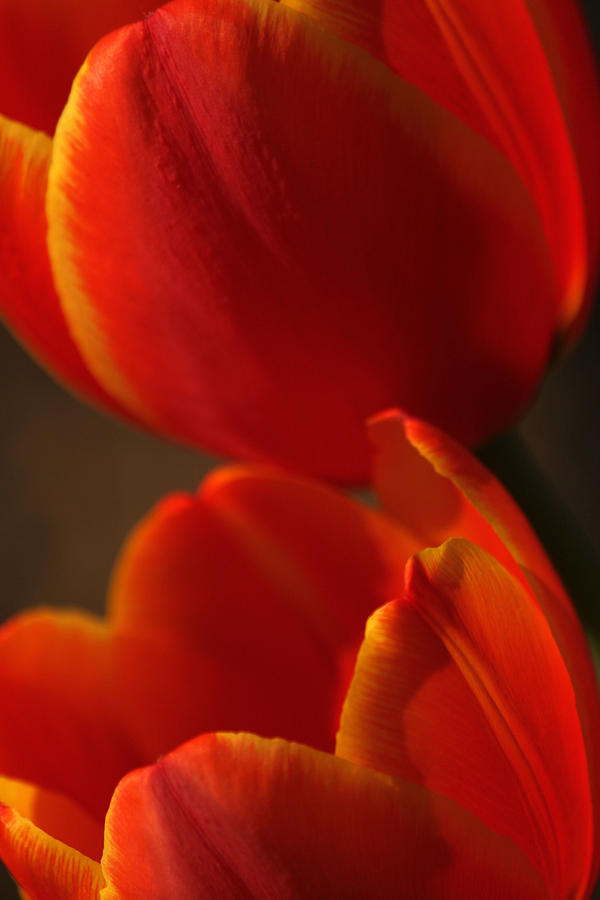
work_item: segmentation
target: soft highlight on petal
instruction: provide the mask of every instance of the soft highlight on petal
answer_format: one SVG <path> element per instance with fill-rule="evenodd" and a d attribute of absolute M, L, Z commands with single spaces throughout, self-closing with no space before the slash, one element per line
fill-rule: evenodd
<path fill-rule="evenodd" d="M 33 784 L 0 776 L 0 803 L 11 808 L 42 831 L 72 848 L 95 860 L 100 860 L 103 846 L 103 823 L 93 818 L 65 795 L 43 789 Z M 47 734 L 47 740 L 52 740 L 53 735 Z"/>
<path fill-rule="evenodd" d="M 455 449 L 461 454 L 461 459 L 472 461 L 472 468 L 481 471 L 482 480 L 497 485 L 494 478 L 466 451 L 440 431 L 397 410 L 390 410 L 374 416 L 367 424 L 368 432 L 373 448 L 372 483 L 383 511 L 397 523 L 421 536 L 421 546 L 436 546 L 451 537 L 463 537 L 486 549 L 525 585 L 527 580 L 506 544 L 503 533 L 498 533 L 494 528 L 496 519 L 479 510 L 470 497 L 462 482 L 456 482 L 450 476 L 448 470 L 437 465 L 433 447 L 447 448 L 449 457 Z M 531 534 L 539 556 L 557 578 L 536 538 Z M 430 440 L 421 439 L 422 434 L 430 434 Z"/>
<path fill-rule="evenodd" d="M 104 880 L 99 864 L 64 844 L 50 837 L 30 822 L 8 807 L 0 807 L 0 854 L 20 887 L 26 892 L 28 900 L 97 900 L 104 885 Z"/>
<path fill-rule="evenodd" d="M 547 897 L 536 875 L 514 844 L 491 832 L 466 811 L 416 785 L 405 784 L 306 747 L 242 735 L 205 735 L 174 751 L 154 766 L 129 775 L 117 788 L 107 818 L 107 837 L 102 866 L 107 883 L 103 900 L 132 896 L 241 897 L 266 898 L 395 897 L 403 885 L 416 897 L 479 896 L 525 900 Z"/>
<path fill-rule="evenodd" d="M 2 214 L 0 225 L 0 314 L 37 360 L 67 386 L 89 400 L 121 415 L 125 415 L 117 401 L 110 398 L 87 368 L 70 334 L 53 283 L 46 244 L 47 228 L 45 206 L 48 173 L 52 152 L 52 141 L 47 135 L 0 116 L 0 207 Z"/>
<path fill-rule="evenodd" d="M 594 295 L 599 261 L 600 233 L 600 168 L 597 163 L 600 156 L 600 89 L 598 67 L 580 5 L 569 0 L 525 0 L 544 47 L 564 113 L 580 171 L 586 220 L 589 269 L 589 286 L 586 299 L 571 326 L 571 337 L 583 326 Z"/>
<path fill-rule="evenodd" d="M 543 875 L 551 896 L 584 898 L 592 883 L 590 871 L 594 842 L 594 828 L 587 760 L 572 684 L 549 627 L 533 597 L 512 579 L 486 552 L 463 540 L 451 540 L 437 550 L 422 551 L 408 566 L 405 598 L 383 608 L 371 619 L 342 715 L 336 753 L 355 762 L 418 782 L 453 799 L 476 815 L 493 830 L 510 837 Z"/>
<path fill-rule="evenodd" d="M 460 536 L 473 541 L 486 549 L 514 575 L 529 584 L 546 617 L 571 676 L 588 754 L 592 796 L 599 798 L 600 748 L 600 704 L 595 672 L 585 634 L 561 582 L 531 526 L 513 499 L 493 475 L 466 450 L 438 429 L 424 422 L 392 412 L 376 418 L 371 424 L 371 434 L 380 451 L 375 461 L 376 481 L 391 504 L 389 511 L 411 522 L 405 504 L 399 503 L 403 490 L 399 472 L 394 467 L 395 448 L 405 439 L 429 462 L 437 474 L 453 484 L 460 495 L 465 512 L 460 529 L 454 526 L 443 537 Z M 600 842 L 596 842 L 593 871 L 597 873 L 600 866 Z M 600 835 L 600 804 L 595 801 L 595 832 Z"/>
<path fill-rule="evenodd" d="M 558 864 L 557 877 L 549 879 L 549 887 L 558 884 L 563 896 L 585 897 L 590 886 L 590 870 L 594 844 L 594 826 L 587 757 L 572 681 L 546 619 L 531 595 L 522 589 L 487 553 L 463 540 L 452 540 L 437 550 L 421 551 L 407 570 L 407 596 L 442 641 L 484 710 L 489 725 L 520 780 L 532 810 L 540 816 L 542 833 L 547 827 L 545 847 L 552 866 Z"/>

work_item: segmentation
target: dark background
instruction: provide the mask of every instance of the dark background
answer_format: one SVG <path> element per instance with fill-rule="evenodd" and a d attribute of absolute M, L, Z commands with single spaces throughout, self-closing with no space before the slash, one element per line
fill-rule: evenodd
<path fill-rule="evenodd" d="M 0 327 L 0 403 L 2 426 L 0 449 L 0 549 L 1 579 L 0 612 L 4 618 L 20 609 L 37 604 L 78 605 L 101 611 L 108 577 L 120 545 L 134 523 L 165 493 L 181 488 L 193 490 L 215 460 L 137 432 L 80 404 L 45 375 Z M 533 456 L 565 513 L 560 523 L 586 547 L 587 561 L 600 559 L 600 414 L 597 400 L 600 393 L 600 310 L 598 306 L 585 336 L 567 360 L 548 376 L 536 402 L 516 432 Z M 600 11 L 597 0 L 585 0 L 597 48 L 600 43 Z M 14 886 L 0 873 L 0 898 L 16 897 Z"/>

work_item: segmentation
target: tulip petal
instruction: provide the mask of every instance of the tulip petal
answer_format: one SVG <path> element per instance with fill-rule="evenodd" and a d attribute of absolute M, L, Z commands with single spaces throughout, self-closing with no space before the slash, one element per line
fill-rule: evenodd
<path fill-rule="evenodd" d="M 388 410 L 370 419 L 367 428 L 374 449 L 372 483 L 384 512 L 411 532 L 420 535 L 421 546 L 436 546 L 451 537 L 463 537 L 486 549 L 524 585 L 527 581 L 520 567 L 522 549 L 521 538 L 526 538 L 528 549 L 535 548 L 534 563 L 543 565 L 540 571 L 557 585 L 557 576 L 522 514 L 517 510 L 523 525 L 509 544 L 506 533 L 498 524 L 495 500 L 501 496 L 504 506 L 517 507 L 495 480 L 470 454 L 440 431 L 396 410 Z M 494 499 L 481 510 L 470 490 L 471 481 L 454 476 L 457 470 L 479 474 L 478 482 L 490 489 Z"/>
<path fill-rule="evenodd" d="M 415 538 L 366 508 L 323 486 L 251 466 L 222 469 L 207 479 L 196 497 L 180 495 L 166 499 L 140 525 L 125 548 L 113 581 L 110 609 L 110 625 L 115 632 L 133 632 L 142 627 L 176 635 L 178 640 L 193 644 L 197 654 L 213 661 L 221 675 L 212 688 L 215 692 L 215 710 L 220 706 L 221 718 L 206 730 L 242 728 L 270 736 L 282 736 L 331 749 L 341 706 L 368 615 L 381 604 L 402 591 L 404 565 L 409 555 L 421 546 Z"/>
<path fill-rule="evenodd" d="M 342 716 L 336 753 L 347 759 L 400 777 L 409 778 L 457 801 L 495 831 L 504 834 L 521 847 L 555 896 L 583 898 L 589 886 L 594 833 L 587 758 L 571 680 L 549 627 L 536 601 L 489 554 L 460 538 L 418 554 L 408 566 L 405 598 L 383 608 L 371 618 Z"/>
<path fill-rule="evenodd" d="M 8 807 L 0 807 L 0 854 L 18 884 L 27 894 L 29 900 L 98 900 L 104 881 L 99 864 L 61 842 L 50 837 L 30 822 Z"/>
<path fill-rule="evenodd" d="M 89 0 L 84 4 L 71 0 L 47 0 L 43 3 L 32 0 L 1 0 L 0 5 L 0 113 L 52 134 L 60 113 L 66 102 L 73 78 L 94 43 L 106 34 L 123 24 L 140 18 L 147 12 L 147 4 L 142 0 Z"/>
<path fill-rule="evenodd" d="M 408 490 L 412 477 L 402 469 L 407 459 L 418 470 L 423 497 L 435 497 L 442 477 L 447 485 L 444 489 L 445 505 L 439 502 L 431 506 L 431 543 L 435 544 L 452 536 L 463 537 L 486 549 L 518 580 L 529 585 L 543 610 L 570 674 L 577 698 L 577 706 L 588 752 L 592 797 L 600 797 L 600 704 L 595 672 L 585 634 L 566 593 L 540 542 L 518 506 L 499 482 L 467 451 L 435 427 L 393 411 L 374 418 L 370 424 L 370 434 L 376 446 L 374 482 L 386 511 L 411 528 L 414 507 L 413 494 Z M 419 461 L 415 462 L 406 446 L 407 442 L 431 465 L 429 474 Z M 600 835 L 600 805 L 595 802 L 596 833 Z M 595 855 L 594 871 L 599 870 L 600 843 Z M 453 498 L 448 485 L 454 485 L 456 494 Z M 422 515 L 417 524 L 425 522 L 426 517 Z"/>
<path fill-rule="evenodd" d="M 376 410 L 399 402 L 451 427 L 467 441 L 487 435 L 525 403 L 548 358 L 554 325 L 548 306 L 555 293 L 546 246 L 532 200 L 511 165 L 480 136 L 359 49 L 328 34 L 302 16 L 266 0 L 175 0 L 144 21 L 100 42 L 81 70 L 57 131 L 48 202 L 50 259 L 65 312 L 87 363 L 106 388 L 153 428 L 234 455 L 270 459 L 343 480 L 364 479 L 368 459 L 362 421 Z M 430 359 L 441 367 L 432 386 Z M 457 417 L 455 396 L 465 397 Z"/>
<path fill-rule="evenodd" d="M 587 247 L 582 189 L 567 125 L 541 40 L 530 14 L 550 6 L 550 19 L 566 4 L 561 1 L 507 0 L 492 6 L 473 0 L 383 0 L 379 3 L 364 0 L 284 0 L 284 4 L 323 24 L 329 31 L 363 47 L 388 64 L 390 68 L 468 124 L 505 154 L 520 174 L 535 200 L 554 260 L 562 305 L 560 328 L 564 335 L 580 314 L 587 279 Z M 596 80 L 575 8 L 569 12 L 562 9 L 561 23 L 569 26 L 568 36 L 576 39 L 564 61 L 582 76 L 591 78 L 590 87 L 584 81 L 586 96 L 578 101 L 580 120 L 595 134 L 600 126 L 600 116 L 594 101 L 597 96 Z M 598 185 L 597 172 L 586 167 L 585 173 Z M 584 147 L 591 142 L 588 135 L 583 136 Z M 585 52 L 581 61 L 576 54 L 580 49 Z M 591 246 L 597 258 L 596 243 Z"/>
<path fill-rule="evenodd" d="M 103 847 L 103 824 L 92 818 L 74 802 L 63 795 L 42 789 L 26 782 L 0 777 L 0 803 L 11 808 L 46 834 L 77 850 L 92 859 L 100 860 Z M 48 734 L 46 740 L 51 741 L 52 735 Z"/>
<path fill-rule="evenodd" d="M 129 775 L 117 788 L 107 818 L 106 842 L 102 865 L 107 884 L 102 900 L 116 900 L 136 896 L 256 898 L 397 897 L 401 885 L 406 896 L 436 898 L 477 896 L 527 899 L 547 896 L 534 872 L 514 845 L 483 827 L 475 818 L 446 799 L 435 796 L 420 786 L 402 783 L 306 747 L 242 735 L 206 735 L 178 749 L 152 767 Z"/>
<path fill-rule="evenodd" d="M 42 788 L 63 794 L 76 802 L 97 821 L 102 822 L 114 786 L 122 775 L 141 762 L 116 722 L 106 698 L 111 679 L 108 634 L 102 622 L 84 614 L 72 612 L 59 613 L 41 610 L 19 616 L 4 626 L 0 634 L 0 724 L 5 733 L 0 740 L 0 772 L 4 775 L 38 785 Z"/>
<path fill-rule="evenodd" d="M 527 0 L 527 6 L 543 43 L 569 128 L 581 176 L 588 237 L 588 255 L 590 262 L 590 288 L 587 299 L 572 327 L 574 332 L 583 322 L 593 296 L 598 265 L 598 248 L 600 244 L 600 171 L 597 162 L 600 157 L 600 89 L 598 79 L 598 68 L 579 5 L 568 0 Z"/>
<path fill-rule="evenodd" d="M 196 642 L 183 623 L 179 635 L 150 632 L 141 621 L 131 633 L 114 632 L 100 620 L 72 612 L 40 611 L 19 616 L 0 631 L 0 721 L 6 733 L 0 740 L 0 771 L 12 779 L 0 784 L 0 800 L 9 803 L 53 836 L 90 855 L 90 828 L 75 829 L 75 823 L 86 817 L 101 826 L 114 787 L 125 773 L 152 760 L 206 728 L 219 725 L 258 724 L 275 733 L 303 732 L 296 719 L 308 719 L 307 731 L 331 742 L 336 723 L 330 722 L 332 702 L 324 683 L 322 695 L 313 688 L 297 688 L 277 707 L 271 694 L 280 702 L 279 688 L 269 693 L 269 680 L 274 677 L 275 663 L 247 671 L 241 662 L 217 659 L 202 634 Z M 82 808 L 73 816 L 49 795 L 58 792 Z M 302 683 L 305 663 L 288 647 L 297 682 Z M 297 693 L 315 715 L 316 725 L 293 704 Z M 40 786 L 18 788 L 17 779 Z"/>
<path fill-rule="evenodd" d="M 90 855 L 100 856 L 103 819 L 115 785 L 126 772 L 148 762 L 207 727 L 249 722 L 293 731 L 298 709 L 291 708 L 293 693 L 280 713 L 273 708 L 264 667 L 257 673 L 217 660 L 182 627 L 180 635 L 152 633 L 139 623 L 133 634 L 114 633 L 100 620 L 70 612 L 39 611 L 23 615 L 5 625 L 0 634 L 0 719 L 6 732 L 0 741 L 0 771 L 13 777 L 0 782 L 0 800 L 9 803 L 51 835 Z M 327 720 L 320 728 L 330 736 L 335 726 Z M 317 712 L 325 706 L 325 698 L 315 697 Z M 296 678 L 302 682 L 302 664 L 296 670 Z M 56 791 L 70 801 L 55 799 Z M 81 807 L 73 813 L 69 801 Z M 96 829 L 82 825 L 91 819 Z M 313 699 L 309 690 L 306 704 Z M 21 785 L 24 780 L 37 786 Z"/>
<path fill-rule="evenodd" d="M 71 836 L 75 848 L 90 854 L 89 829 L 69 833 L 69 813 L 54 805 L 48 793 L 60 793 L 78 805 L 100 827 L 115 785 L 127 771 L 147 763 L 188 738 L 211 727 L 261 726 L 267 734 L 306 735 L 331 748 L 342 699 L 335 666 L 309 644 L 308 650 L 294 637 L 293 624 L 275 641 L 269 620 L 252 625 L 244 635 L 249 642 L 264 627 L 269 633 L 259 646 L 262 653 L 238 651 L 233 630 L 223 621 L 223 649 L 200 629 L 191 631 L 189 621 L 179 620 L 179 631 L 152 631 L 142 619 L 128 632 L 109 628 L 100 620 L 69 612 L 38 611 L 21 616 L 6 625 L 0 633 L 0 720 L 6 733 L 0 741 L 0 772 L 12 777 L 9 794 L 0 796 L 59 840 Z M 29 796 L 25 786 L 20 798 L 14 778 L 36 784 L 44 795 Z M 351 661 L 340 662 L 345 685 L 349 679 Z M 291 640 L 281 647 L 288 633 Z"/>
<path fill-rule="evenodd" d="M 118 403 L 107 395 L 86 366 L 69 332 L 53 283 L 46 246 L 46 229 L 45 202 L 48 174 L 53 144 L 48 136 L 0 116 L 0 207 L 2 211 L 2 227 L 0 231 L 0 313 L 34 356 L 68 386 L 93 402 L 126 416 Z"/>
<path fill-rule="evenodd" d="M 465 537 L 487 550 L 518 578 L 515 562 L 533 589 L 552 624 L 556 618 L 555 636 L 565 653 L 571 653 L 561 642 L 574 641 L 573 656 L 578 656 L 587 644 L 562 583 L 531 526 L 517 504 L 496 478 L 467 450 L 435 426 L 392 409 L 369 420 L 369 431 L 375 450 L 373 481 L 384 510 L 411 530 L 417 528 L 434 543 L 452 536 Z M 420 498 L 427 497 L 428 503 L 417 508 L 412 477 L 405 477 L 405 471 L 418 474 L 418 489 Z M 421 460 L 409 448 L 414 448 Z"/>
<path fill-rule="evenodd" d="M 11 732 L 0 743 L 0 773 L 67 795 L 100 822 L 115 784 L 126 771 L 144 764 L 200 732 L 242 727 L 332 750 L 342 704 L 368 614 L 402 589 L 404 563 L 420 543 L 385 519 L 327 488 L 255 467 L 234 467 L 216 472 L 196 496 L 176 495 L 161 503 L 131 537 L 115 575 L 108 622 L 75 613 L 35 612 L 12 621 L 0 633 L 0 719 Z"/>

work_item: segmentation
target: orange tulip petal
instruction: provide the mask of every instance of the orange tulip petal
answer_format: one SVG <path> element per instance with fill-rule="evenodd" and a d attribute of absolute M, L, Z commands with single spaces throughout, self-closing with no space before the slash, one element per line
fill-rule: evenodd
<path fill-rule="evenodd" d="M 103 824 L 91 817 L 74 802 L 63 795 L 48 791 L 26 782 L 0 777 L 0 804 L 10 807 L 17 813 L 50 836 L 75 849 L 92 859 L 100 860 L 103 848 Z M 47 741 L 52 740 L 52 734 L 47 734 Z"/>
<path fill-rule="evenodd" d="M 474 509 L 474 515 L 484 519 L 492 528 L 525 573 L 544 583 L 570 608 L 570 604 L 563 587 L 538 538 L 519 507 L 500 483 L 472 454 L 439 430 L 422 421 L 406 418 L 404 426 L 407 438 L 419 453 L 426 458 L 438 474 L 454 484 Z"/>
<path fill-rule="evenodd" d="M 22 889 L 26 891 L 28 900 L 55 900 L 59 897 L 63 900 L 98 900 L 104 881 L 99 864 L 73 849 L 49 836 L 9 807 L 0 807 L 0 855 Z"/>
<path fill-rule="evenodd" d="M 305 747 L 243 735 L 206 735 L 178 749 L 152 767 L 129 775 L 117 788 L 107 817 L 106 842 L 102 865 L 107 884 L 103 900 L 137 896 L 321 898 L 397 897 L 401 888 L 407 896 L 434 898 L 481 896 L 525 900 L 547 896 L 533 870 L 513 844 L 483 827 L 474 817 L 446 799 L 433 795 L 420 786 L 403 783 Z"/>
<path fill-rule="evenodd" d="M 52 150 L 52 141 L 47 136 L 0 116 L 0 208 L 2 212 L 2 227 L 0 231 L 0 313 L 32 353 L 65 384 L 92 401 L 124 415 L 119 404 L 107 395 L 86 366 L 70 335 L 54 286 L 47 253 L 45 203 L 48 172 Z"/>
<path fill-rule="evenodd" d="M 387 510 L 411 528 L 411 510 L 403 483 L 407 481 L 400 467 L 408 453 L 403 446 L 407 440 L 432 467 L 429 486 L 430 495 L 434 494 L 439 483 L 435 473 L 455 485 L 461 514 L 452 521 L 437 514 L 439 505 L 432 506 L 432 514 L 437 516 L 437 538 L 446 529 L 442 539 L 452 536 L 464 537 L 485 548 L 516 577 L 530 585 L 547 619 L 571 676 L 577 699 L 577 706 L 587 746 L 593 797 L 600 797 L 600 706 L 595 672 L 584 632 L 566 593 L 540 542 L 519 507 L 493 475 L 466 450 L 436 428 L 426 423 L 391 412 L 378 417 L 371 422 L 371 435 L 378 449 L 375 462 L 375 481 Z M 593 871 L 597 873 L 600 866 L 600 843 L 595 852 Z M 600 835 L 600 805 L 595 803 L 596 833 Z M 427 477 L 420 468 L 422 480 Z M 517 563 L 523 575 L 514 568 Z"/>
<path fill-rule="evenodd" d="M 88 0 L 84 4 L 70 0 L 0 0 L 0 113 L 51 133 L 67 100 L 72 81 L 90 49 L 103 36 L 121 25 L 141 18 L 147 11 L 145 0 Z"/>
<path fill-rule="evenodd" d="M 248 665 L 243 653 L 228 650 L 228 626 L 223 622 L 223 655 L 202 632 L 193 632 L 182 622 L 179 633 L 148 629 L 143 621 L 130 633 L 115 632 L 100 622 L 79 614 L 41 611 L 24 615 L 6 625 L 0 633 L 0 719 L 7 733 L 0 742 L 0 772 L 39 785 L 39 789 L 24 786 L 21 800 L 14 779 L 9 783 L 10 793 L 0 794 L 0 799 L 14 806 L 51 834 L 91 856 L 89 828 L 76 829 L 83 812 L 72 815 L 49 796 L 57 791 L 81 807 L 97 824 L 96 837 L 116 783 L 127 771 L 151 761 L 196 734 L 215 727 L 260 727 L 268 734 L 305 734 L 331 746 L 336 723 L 331 719 L 341 706 L 336 682 L 321 655 L 297 653 L 292 639 L 285 648 L 268 633 L 273 650 L 264 641 L 264 654 Z"/>
<path fill-rule="evenodd" d="M 438 428 L 393 409 L 371 419 L 368 426 L 370 436 L 375 447 L 373 482 L 384 511 L 408 528 L 418 530 L 427 543 L 434 544 L 453 536 L 465 537 L 492 553 L 512 574 L 518 576 L 517 565 L 533 583 L 534 589 L 540 581 L 556 594 L 563 606 L 571 608 L 563 587 L 539 540 L 521 510 L 496 478 L 468 451 Z"/>
<path fill-rule="evenodd" d="M 553 291 L 546 248 L 530 196 L 507 161 L 466 126 L 355 47 L 326 34 L 305 18 L 268 0 L 175 0 L 144 21 L 101 42 L 83 67 L 57 131 L 49 191 L 49 245 L 53 269 L 68 320 L 85 357 L 98 379 L 146 422 L 166 432 L 240 456 L 271 458 L 343 480 L 363 478 L 368 463 L 363 417 L 398 402 L 451 426 L 468 441 L 489 433 L 524 403 L 548 358 L 554 325 L 546 310 Z M 429 360 L 435 358 L 441 367 L 433 387 Z M 466 398 L 459 419 L 454 416 L 456 395 Z"/>
<path fill-rule="evenodd" d="M 331 748 L 341 705 L 369 613 L 402 590 L 404 562 L 421 544 L 373 512 L 324 487 L 256 467 L 230 467 L 209 477 L 196 497 L 181 495 L 164 500 L 140 525 L 125 548 L 113 582 L 110 610 L 111 627 L 119 633 L 150 627 L 175 636 L 215 665 L 221 676 L 214 686 L 223 717 L 206 730 L 241 728 Z"/>
<path fill-rule="evenodd" d="M 108 628 L 100 621 L 74 613 L 45 611 L 26 614 L 7 624 L 0 633 L 0 720 L 7 733 L 0 743 L 0 772 L 40 786 L 45 795 L 34 821 L 55 837 L 65 839 L 68 815 L 53 811 L 47 792 L 59 792 L 83 808 L 97 823 L 102 823 L 114 786 L 127 771 L 151 761 L 196 734 L 215 727 L 260 727 L 268 735 L 302 735 L 332 747 L 341 701 L 340 675 L 321 649 L 294 639 L 294 623 L 276 639 L 277 629 L 269 619 L 248 629 L 245 640 L 251 642 L 257 629 L 266 628 L 259 650 L 237 649 L 235 624 L 222 623 L 221 643 L 181 620 L 179 632 L 153 630 L 142 620 L 128 633 Z M 72 842 L 78 849 L 90 853 L 87 831 Z M 31 817 L 31 806 L 21 807 L 13 795 L 4 797 L 0 797 Z M 351 674 L 343 659 L 340 665 L 346 683 Z"/>
<path fill-rule="evenodd" d="M 234 673 L 227 673 L 185 637 L 146 632 L 140 624 L 134 634 L 115 634 L 101 621 L 77 613 L 43 611 L 26 614 L 8 623 L 0 633 L 0 720 L 7 733 L 0 743 L 0 772 L 34 783 L 47 791 L 58 791 L 80 805 L 101 824 L 116 783 L 127 771 L 152 760 L 202 729 L 223 722 L 230 724 L 231 708 L 241 707 L 256 684 L 251 675 L 243 680 L 238 671 L 237 694 Z M 40 801 L 49 814 L 32 819 L 55 837 L 67 841 L 64 831 L 53 830 L 51 803 Z M 89 846 L 78 838 L 72 844 L 90 855 Z M 0 793 L 0 798 L 26 812 L 18 803 Z M 234 697 L 227 706 L 228 690 Z"/>
<path fill-rule="evenodd" d="M 12 621 L 0 632 L 0 719 L 11 732 L 0 744 L 0 772 L 66 795 L 101 822 L 115 784 L 126 771 L 152 760 L 195 734 L 218 729 L 243 728 L 332 748 L 340 710 L 368 614 L 402 589 L 404 563 L 419 543 L 383 518 L 325 487 L 253 467 L 235 467 L 214 473 L 196 497 L 181 495 L 168 498 L 146 519 L 128 543 L 115 577 L 108 623 L 75 613 L 36 612 Z"/>
<path fill-rule="evenodd" d="M 600 89 L 598 81 L 598 68 L 579 5 L 568 0 L 526 0 L 528 8 L 537 28 L 545 49 L 569 128 L 581 175 L 588 237 L 588 253 L 590 265 L 590 288 L 587 299 L 572 327 L 574 333 L 583 323 L 593 296 L 598 265 L 598 249 L 600 245 L 600 168 L 597 163 L 600 156 Z"/>
<path fill-rule="evenodd" d="M 579 313 L 586 287 L 587 251 L 582 189 L 565 119 L 544 49 L 530 15 L 526 0 L 506 0 L 491 7 L 476 0 L 384 0 L 379 4 L 364 0 L 285 0 L 284 4 L 317 20 L 333 33 L 364 47 L 442 106 L 452 112 L 504 153 L 524 180 L 536 202 L 554 260 L 562 304 L 560 328 L 564 332 Z M 592 77 L 588 97 L 578 103 L 591 121 L 592 133 L 600 126 L 600 116 L 593 100 L 596 96 L 595 75 L 590 66 L 587 47 L 580 75 Z M 575 51 L 584 45 L 580 28 L 574 35 L 576 11 L 563 16 L 577 41 L 567 54 L 577 72 L 580 63 Z M 551 9 L 566 5 L 560 0 L 552 0 Z M 549 4 L 533 0 L 533 8 Z M 597 185 L 597 174 L 586 171 Z"/>
<path fill-rule="evenodd" d="M 99 822 L 103 819 L 112 791 L 121 776 L 142 761 L 133 751 L 125 734 L 116 727 L 107 698 L 107 687 L 110 683 L 108 633 L 101 622 L 80 613 L 39 611 L 20 616 L 5 625 L 0 633 L 0 724 L 5 734 L 0 740 L 0 771 L 3 775 L 37 784 L 42 788 L 63 794 L 76 802 Z"/>
<path fill-rule="evenodd" d="M 478 473 L 480 483 L 490 487 L 494 494 L 503 490 L 493 477 L 470 454 L 440 431 L 394 409 L 374 416 L 368 423 L 368 432 L 374 448 L 372 482 L 383 511 L 403 527 L 420 536 L 421 547 L 436 546 L 451 537 L 464 537 L 488 551 L 524 585 L 527 581 L 511 551 L 518 552 L 518 540 L 507 545 L 505 532 L 497 526 L 498 515 L 492 516 L 488 507 L 480 510 L 469 489 L 471 482 L 453 476 L 459 467 L 455 460 L 461 460 L 462 470 Z M 557 577 L 522 514 L 517 511 L 523 523 L 522 533 L 531 541 L 535 541 L 536 561 L 544 560 L 544 573 L 548 568 L 555 582 Z M 516 506 L 503 491 L 502 500 Z"/>
<path fill-rule="evenodd" d="M 434 426 L 391 410 L 374 418 L 369 424 L 370 435 L 375 445 L 374 484 L 386 512 L 412 530 L 418 529 L 430 538 L 423 543 L 436 544 L 450 537 L 463 537 L 486 549 L 514 576 L 533 590 L 546 616 L 572 678 L 593 772 L 600 772 L 600 713 L 595 674 L 585 635 L 562 584 L 532 528 L 514 500 L 492 474 L 466 450 Z M 418 496 L 412 485 L 418 484 Z M 597 829 L 600 834 L 600 810 Z M 412 447 L 422 458 L 415 456 Z"/>
<path fill-rule="evenodd" d="M 407 569 L 406 599 L 387 605 L 371 619 L 344 709 L 336 752 L 349 760 L 424 784 L 469 809 L 490 828 L 513 839 L 543 875 L 550 891 L 561 897 L 584 897 L 589 884 L 594 832 L 587 758 L 570 678 L 546 620 L 534 599 L 486 552 L 463 540 L 453 540 L 436 550 L 420 552 Z"/>

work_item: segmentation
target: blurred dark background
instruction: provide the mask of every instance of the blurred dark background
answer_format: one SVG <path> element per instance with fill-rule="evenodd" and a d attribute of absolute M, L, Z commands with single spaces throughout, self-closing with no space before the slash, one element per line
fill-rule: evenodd
<path fill-rule="evenodd" d="M 164 494 L 179 488 L 194 489 L 215 460 L 137 432 L 80 404 L 45 375 L 0 326 L 0 406 L 3 426 L 0 447 L 0 494 L 3 510 L 0 519 L 0 550 L 1 576 L 0 613 L 4 618 L 23 608 L 37 604 L 78 605 L 101 611 L 108 577 L 119 547 L 134 523 Z M 570 531 L 571 541 L 585 547 L 586 566 L 597 569 L 600 545 L 600 309 L 598 305 L 586 333 L 571 355 L 549 374 L 534 406 L 512 435 L 554 492 L 556 507 L 563 511 L 559 528 Z M 600 46 L 600 11 L 598 0 L 584 0 L 596 45 Z M 0 871 L 0 898 L 17 897 L 9 880 Z M 595 605 L 597 596 L 595 578 L 593 591 L 586 601 Z M 545 514 L 542 509 L 538 524 L 543 532 Z M 580 569 L 576 553 L 570 567 Z"/>
<path fill-rule="evenodd" d="M 178 489 L 194 489 L 216 460 L 150 436 L 113 420 L 78 402 L 37 367 L 7 332 L 0 328 L 0 408 L 2 412 L 2 434 L 0 444 L 0 495 L 3 509 L 0 521 L 1 596 L 0 613 L 5 617 L 26 606 L 42 603 L 57 605 L 74 604 L 101 610 L 108 576 L 119 547 L 134 523 L 165 493 Z M 600 558 L 600 305 L 582 340 L 561 366 L 550 372 L 535 403 L 511 437 L 517 437 L 553 489 L 555 500 L 568 518 L 557 525 L 575 527 L 579 536 Z M 494 453 L 487 451 L 486 461 L 495 464 Z M 501 457 L 505 447 L 498 443 Z"/>

